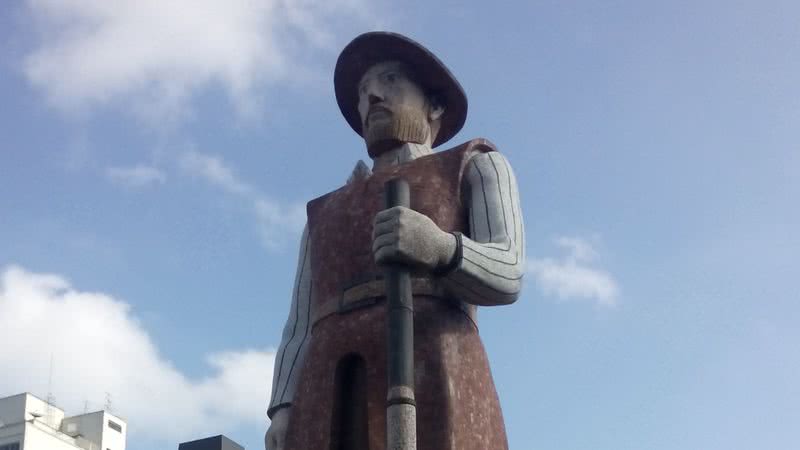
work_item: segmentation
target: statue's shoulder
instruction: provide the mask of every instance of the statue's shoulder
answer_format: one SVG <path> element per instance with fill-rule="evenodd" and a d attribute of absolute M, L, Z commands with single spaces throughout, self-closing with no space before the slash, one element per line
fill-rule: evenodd
<path fill-rule="evenodd" d="M 456 146 L 445 150 L 439 151 L 438 154 L 461 153 L 471 156 L 477 153 L 497 152 L 498 150 L 496 146 L 489 140 L 485 138 L 474 138 Z"/>
<path fill-rule="evenodd" d="M 462 164 L 467 164 L 475 155 L 484 154 L 492 152 L 498 152 L 497 148 L 492 142 L 485 138 L 475 138 L 451 148 L 437 152 L 437 154 L 444 158 L 452 158 L 461 160 Z"/>
<path fill-rule="evenodd" d="M 483 138 L 475 138 L 451 148 L 437 152 L 438 157 L 453 170 L 458 172 L 460 178 L 462 176 L 466 167 L 473 158 L 479 155 L 487 155 L 498 151 L 495 145 L 487 139 Z"/>

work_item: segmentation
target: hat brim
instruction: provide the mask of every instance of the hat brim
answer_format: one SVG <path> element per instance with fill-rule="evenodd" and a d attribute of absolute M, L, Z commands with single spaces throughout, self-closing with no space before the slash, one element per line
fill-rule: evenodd
<path fill-rule="evenodd" d="M 428 94 L 437 95 L 444 103 L 445 111 L 442 116 L 440 128 L 432 147 L 435 147 L 449 140 L 461 129 L 466 119 L 468 103 L 462 87 L 446 66 L 432 53 L 420 44 L 400 34 L 388 32 L 370 32 L 358 36 L 344 48 L 337 61 L 334 74 L 334 85 L 337 102 L 342 113 L 348 123 L 357 134 L 362 135 L 362 125 L 358 107 L 358 84 L 365 72 L 376 63 L 387 61 L 400 61 L 413 68 L 417 80 Z"/>

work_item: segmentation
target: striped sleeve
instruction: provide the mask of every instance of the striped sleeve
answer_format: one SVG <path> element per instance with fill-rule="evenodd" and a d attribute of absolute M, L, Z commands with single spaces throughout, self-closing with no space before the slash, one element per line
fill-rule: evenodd
<path fill-rule="evenodd" d="M 458 298 L 473 305 L 497 305 L 513 303 L 519 297 L 524 269 L 525 254 L 524 228 L 516 179 L 505 157 L 496 152 L 478 153 L 470 159 L 465 170 L 463 185 L 463 199 L 469 211 L 469 232 L 460 237 L 453 268 L 443 277 L 444 285 Z"/>
<path fill-rule="evenodd" d="M 267 414 L 271 418 L 274 412 L 281 408 L 291 405 L 297 379 L 297 375 L 304 362 L 305 353 L 311 337 L 310 328 L 310 299 L 312 290 L 309 250 L 308 229 L 307 225 L 302 234 L 298 263 L 289 316 L 283 330 L 282 339 L 276 355 L 273 378 L 271 397 Z"/>

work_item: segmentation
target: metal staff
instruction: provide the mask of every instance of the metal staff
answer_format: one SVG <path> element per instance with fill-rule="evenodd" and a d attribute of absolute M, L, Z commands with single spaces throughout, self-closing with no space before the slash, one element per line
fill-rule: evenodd
<path fill-rule="evenodd" d="M 388 383 L 387 406 L 387 450 L 416 450 L 416 406 L 414 392 L 413 298 L 409 271 L 401 265 L 391 265 L 386 268 L 385 275 L 387 302 L 387 365 Z M 385 182 L 385 208 L 399 206 L 410 207 L 410 192 L 408 183 L 399 177 Z"/>

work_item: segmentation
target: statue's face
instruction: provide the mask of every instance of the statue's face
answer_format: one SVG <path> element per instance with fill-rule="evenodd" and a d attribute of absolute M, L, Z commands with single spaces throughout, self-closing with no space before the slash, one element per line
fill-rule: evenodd
<path fill-rule="evenodd" d="M 358 108 L 364 129 L 368 128 L 370 124 L 391 120 L 392 111 L 400 108 L 417 110 L 423 112 L 426 106 L 426 99 L 423 91 L 410 77 L 407 71 L 400 62 L 389 61 L 376 64 L 364 73 L 359 83 L 359 99 Z"/>
<path fill-rule="evenodd" d="M 398 142 L 412 142 L 431 145 L 432 136 L 430 124 L 441 116 L 444 109 L 429 102 L 422 88 L 414 81 L 402 63 L 395 61 L 377 63 L 364 73 L 358 85 L 358 109 L 362 123 L 362 132 L 371 156 L 379 154 Z"/>

